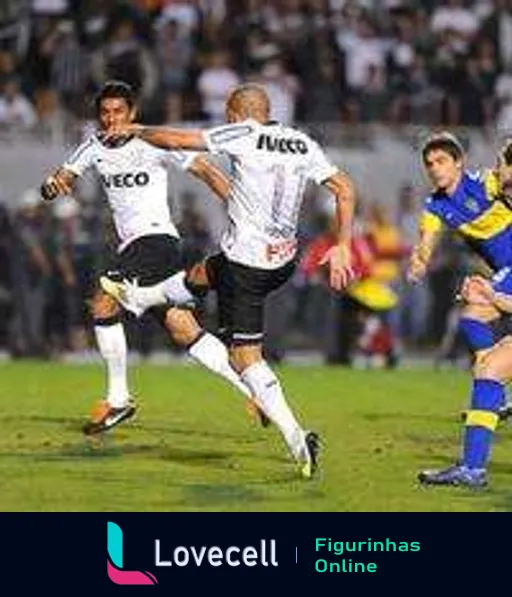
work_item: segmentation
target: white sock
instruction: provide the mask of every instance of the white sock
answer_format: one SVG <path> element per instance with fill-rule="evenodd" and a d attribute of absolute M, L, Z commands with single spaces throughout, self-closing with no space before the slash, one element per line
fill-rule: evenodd
<path fill-rule="evenodd" d="M 125 405 L 129 399 L 129 395 L 127 379 L 127 344 L 123 325 L 120 323 L 107 326 L 95 325 L 94 329 L 97 341 L 99 351 L 106 364 L 107 370 L 107 401 L 114 407 L 120 407 Z"/>
<path fill-rule="evenodd" d="M 169 303 L 180 306 L 195 302 L 196 298 L 187 288 L 185 284 L 186 271 L 180 271 L 162 282 L 151 286 L 137 286 L 127 307 L 137 315 L 139 315 L 151 307 L 163 304 Z"/>
<path fill-rule="evenodd" d="M 162 284 L 162 289 L 165 296 L 169 302 L 179 305 L 190 303 L 195 301 L 197 297 L 194 296 L 185 285 L 186 271 L 181 271 L 165 280 Z"/>
<path fill-rule="evenodd" d="M 241 373 L 241 378 L 251 390 L 253 395 L 257 397 L 258 403 L 269 418 L 277 425 L 284 437 L 286 443 L 295 459 L 299 460 L 303 459 L 306 452 L 305 433 L 298 423 L 286 402 L 280 382 L 266 362 L 262 360 L 250 366 Z"/>
<path fill-rule="evenodd" d="M 226 346 L 216 337 L 210 333 L 206 333 L 187 350 L 192 358 L 211 371 L 221 376 L 237 388 L 241 393 L 250 398 L 252 395 L 250 390 L 231 366 L 229 362 L 229 356 Z"/>

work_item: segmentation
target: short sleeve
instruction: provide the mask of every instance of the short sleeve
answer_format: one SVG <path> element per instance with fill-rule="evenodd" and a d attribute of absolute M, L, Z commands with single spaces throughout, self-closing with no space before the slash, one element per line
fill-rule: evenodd
<path fill-rule="evenodd" d="M 93 137 L 91 137 L 79 146 L 69 157 L 66 161 L 63 166 L 66 169 L 79 176 L 83 174 L 84 171 L 92 165 L 93 161 L 93 155 L 94 141 Z"/>
<path fill-rule="evenodd" d="M 255 129 L 250 123 L 241 123 L 237 124 L 231 124 L 219 126 L 208 130 L 203 134 L 208 151 L 215 154 L 224 153 L 234 156 L 238 155 L 252 148 L 252 135 Z"/>
<path fill-rule="evenodd" d="M 323 184 L 328 179 L 338 173 L 339 169 L 332 163 L 317 143 L 313 143 L 311 147 L 312 147 L 308 174 L 310 179 L 319 185 Z"/>
<path fill-rule="evenodd" d="M 168 162 L 173 165 L 184 171 L 188 170 L 192 165 L 194 161 L 197 156 L 201 155 L 201 153 L 196 151 L 188 151 L 175 150 L 168 152 L 166 157 Z"/>
<path fill-rule="evenodd" d="M 443 223 L 440 217 L 428 210 L 428 205 L 420 215 L 419 223 L 420 232 L 435 233 L 440 232 L 443 228 Z"/>
<path fill-rule="evenodd" d="M 483 181 L 485 186 L 486 196 L 490 201 L 493 201 L 499 197 L 500 193 L 500 185 L 499 180 L 496 174 L 492 171 L 486 171 L 483 176 Z"/>

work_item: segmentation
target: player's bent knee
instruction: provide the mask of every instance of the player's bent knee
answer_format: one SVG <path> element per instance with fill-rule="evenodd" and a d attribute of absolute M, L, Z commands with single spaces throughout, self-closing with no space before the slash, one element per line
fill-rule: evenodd
<path fill-rule="evenodd" d="M 239 373 L 241 373 L 252 365 L 262 360 L 263 359 L 261 347 L 260 345 L 255 345 L 239 346 L 235 345 L 230 347 L 229 351 L 230 365 Z"/>
<path fill-rule="evenodd" d="M 202 328 L 200 327 L 192 313 L 188 310 L 172 307 L 167 310 L 165 317 L 165 326 L 171 335 L 173 339 L 178 345 L 186 347 L 194 343 L 202 332 Z"/>
<path fill-rule="evenodd" d="M 475 378 L 488 379 L 505 382 L 512 378 L 512 351 L 507 356 L 501 351 L 494 350 L 496 351 L 489 351 L 475 366 Z"/>
<path fill-rule="evenodd" d="M 100 292 L 100 293 L 95 294 L 90 303 L 90 311 L 92 318 L 96 321 L 108 320 L 116 318 L 119 318 L 121 310 L 117 302 L 111 297 L 104 293 Z"/>

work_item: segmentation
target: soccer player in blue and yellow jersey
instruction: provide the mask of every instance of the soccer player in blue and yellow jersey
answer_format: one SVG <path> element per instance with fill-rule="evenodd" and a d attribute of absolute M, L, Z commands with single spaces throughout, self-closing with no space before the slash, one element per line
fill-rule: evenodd
<path fill-rule="evenodd" d="M 494 275 L 490 282 L 479 276 L 472 276 L 465 280 L 461 293 L 465 305 L 460 324 L 460 329 L 474 354 L 474 378 L 470 409 L 467 413 L 462 462 L 447 469 L 436 471 L 422 471 L 418 479 L 424 484 L 482 486 L 487 484 L 486 468 L 489 457 L 492 438 L 499 419 L 499 413 L 505 402 L 505 384 L 512 375 L 512 327 L 507 329 L 511 319 L 502 299 L 503 294 L 512 296 L 512 211 L 508 203 L 507 188 L 512 180 L 512 145 L 508 145 L 502 150 L 496 169 L 480 174 L 474 174 L 466 170 L 464 149 L 456 138 L 446 132 L 429 138 L 422 151 L 423 162 L 435 189 L 426 200 L 420 223 L 420 241 L 413 251 L 409 269 L 409 277 L 412 282 L 422 279 L 426 271 L 431 256 L 443 229 L 455 230 L 485 262 Z"/>

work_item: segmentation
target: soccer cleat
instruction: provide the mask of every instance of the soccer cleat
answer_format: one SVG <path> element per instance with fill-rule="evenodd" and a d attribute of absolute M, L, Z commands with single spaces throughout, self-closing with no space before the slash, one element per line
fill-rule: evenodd
<path fill-rule="evenodd" d="M 464 486 L 474 488 L 481 488 L 487 486 L 487 475 L 485 469 L 473 469 L 463 465 L 457 464 L 446 469 L 428 471 L 421 471 L 418 475 L 418 481 L 423 484 L 428 485 Z"/>
<path fill-rule="evenodd" d="M 137 290 L 139 289 L 137 279 L 132 282 L 127 280 L 119 281 L 113 279 L 107 275 L 100 277 L 99 282 L 102 289 L 105 293 L 111 296 L 127 310 L 139 317 L 143 314 L 146 308 L 139 304 L 135 298 Z"/>
<path fill-rule="evenodd" d="M 498 416 L 500 421 L 505 421 L 511 417 L 512 417 L 512 403 L 508 402 L 498 410 Z"/>
<path fill-rule="evenodd" d="M 105 400 L 100 400 L 93 408 L 90 419 L 83 427 L 83 433 L 86 435 L 95 435 L 109 430 L 124 421 L 134 416 L 136 409 L 135 403 L 131 400 L 124 406 L 120 407 L 113 407 Z"/>
<path fill-rule="evenodd" d="M 271 420 L 263 411 L 253 399 L 246 399 L 246 410 L 250 417 L 258 420 L 260 424 L 264 428 L 268 428 L 271 424 Z"/>
<path fill-rule="evenodd" d="M 305 461 L 302 465 L 301 472 L 302 476 L 307 479 L 311 479 L 315 474 L 318 468 L 318 459 L 320 448 L 320 439 L 317 433 L 310 431 L 306 433 L 305 440 L 306 448 L 307 452 Z"/>

